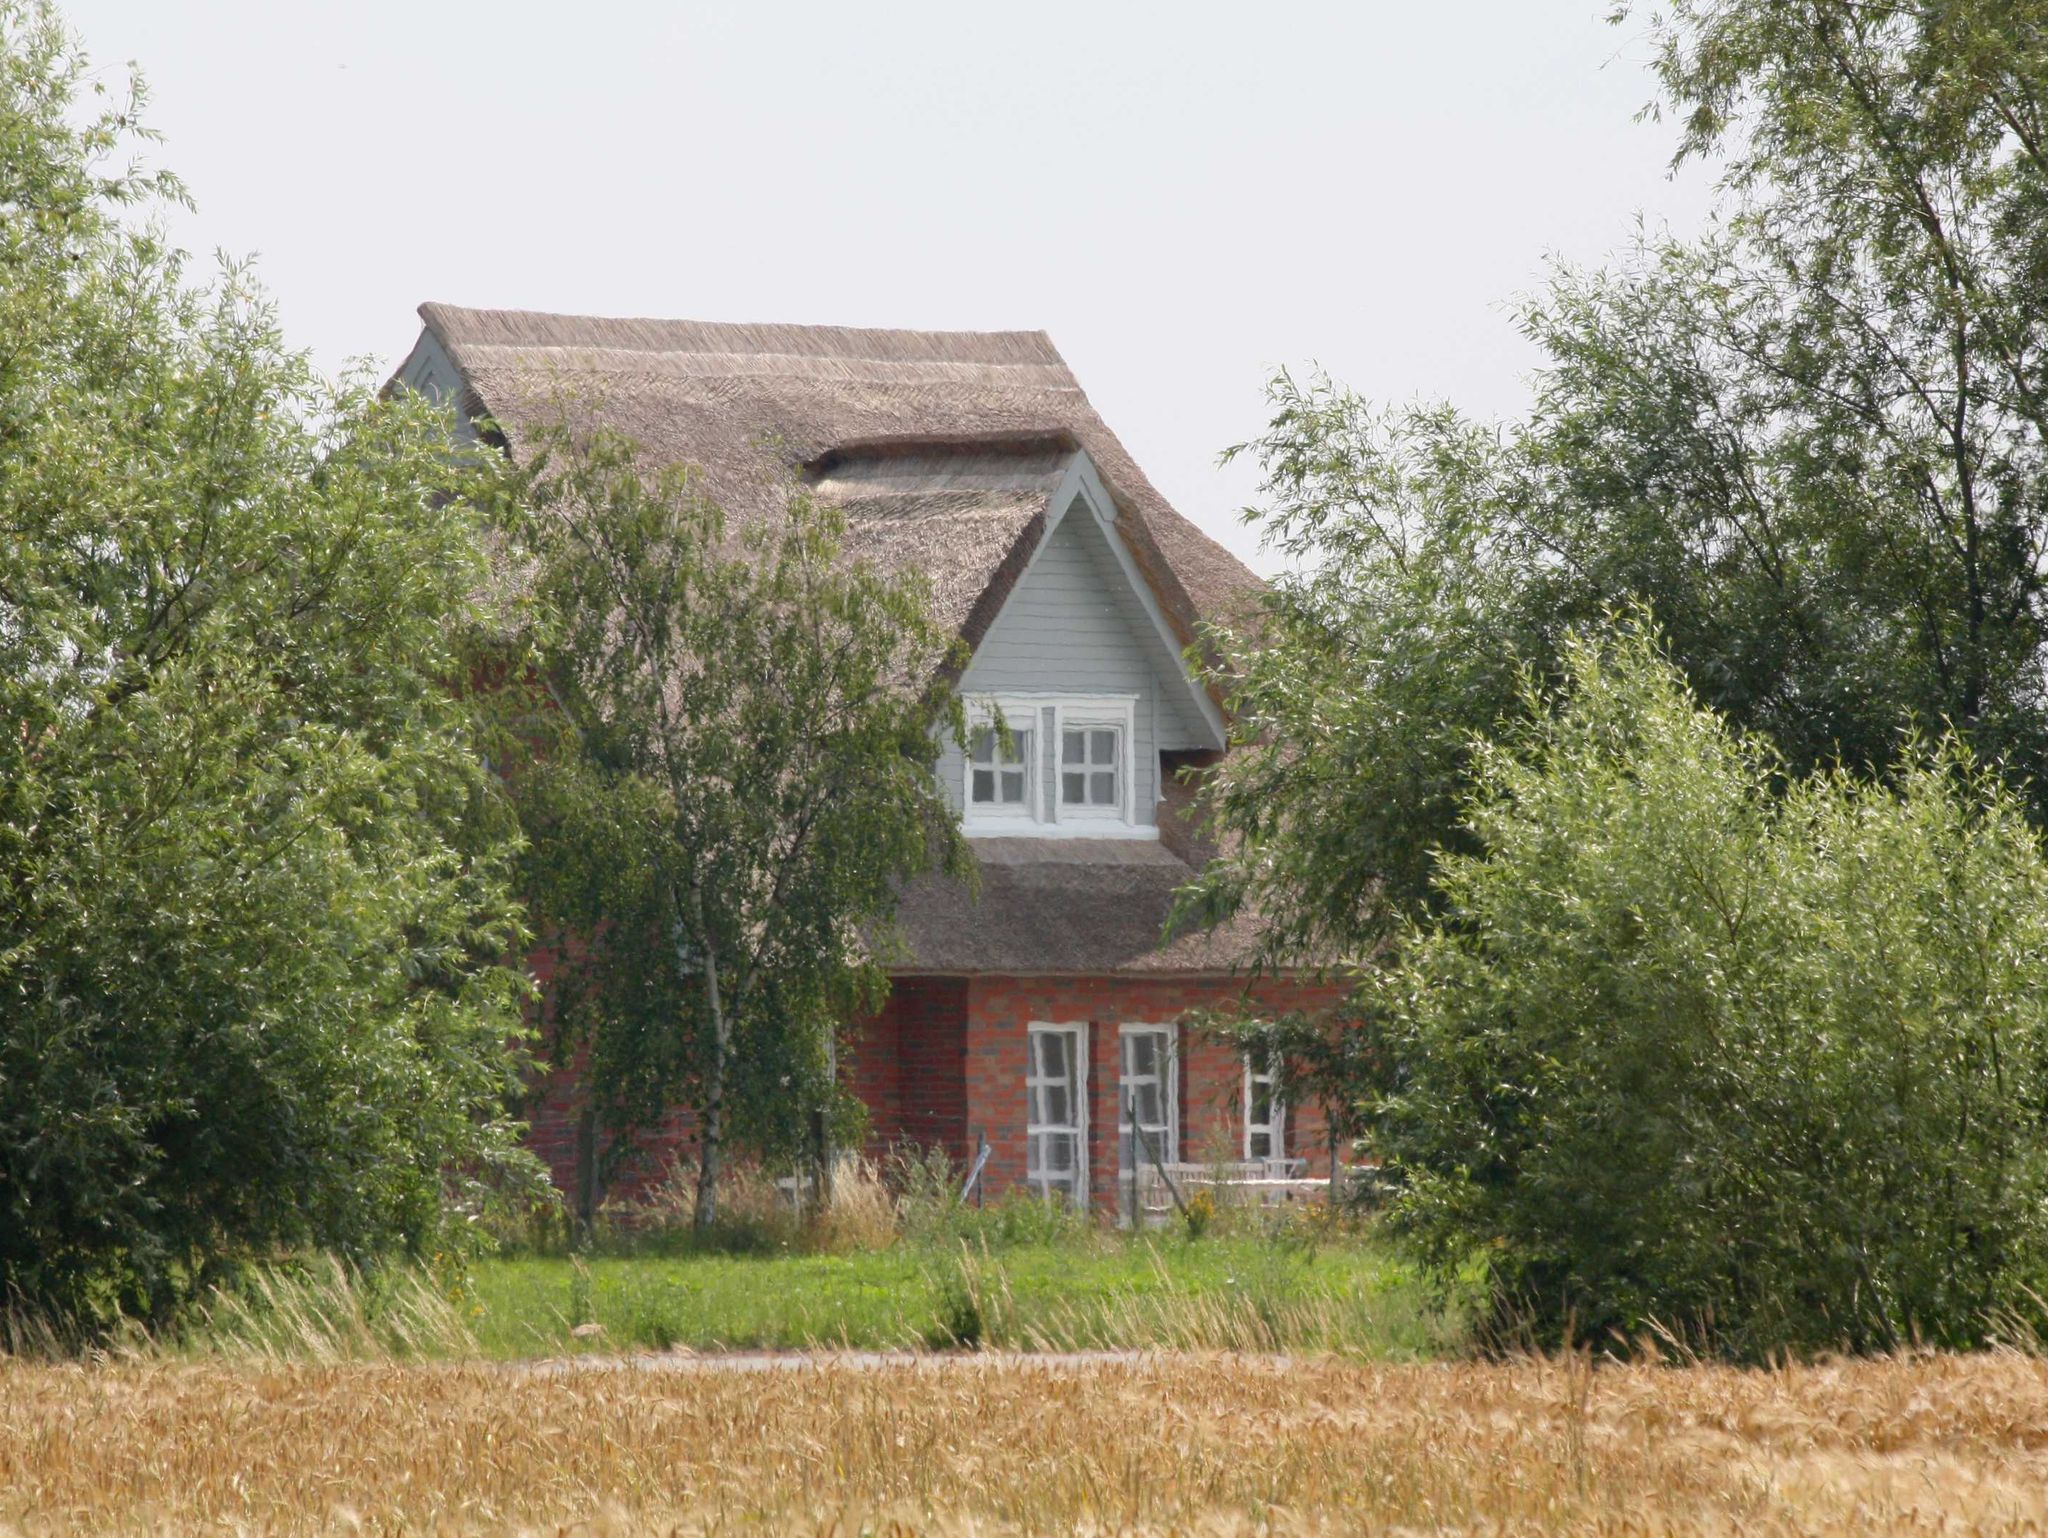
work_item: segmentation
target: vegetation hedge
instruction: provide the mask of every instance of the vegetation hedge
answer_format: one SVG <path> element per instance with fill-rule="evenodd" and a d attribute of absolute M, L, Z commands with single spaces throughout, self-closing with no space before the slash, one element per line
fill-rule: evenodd
<path fill-rule="evenodd" d="M 1437 875 L 1445 917 L 1407 935 L 1403 962 L 1376 985 L 1395 1077 L 1371 1106 L 1376 1135 L 1408 1183 L 1394 1218 L 1446 1272 L 1482 1250 L 1491 1257 L 1500 1307 L 1549 1339 L 1666 1330 L 1726 1352 L 1980 1344 L 2011 1320 L 2038 1321 L 2048 1240 L 2048 867 L 2016 795 L 1954 745 L 1915 746 L 1884 783 L 1832 771 L 1789 779 L 1775 750 L 1700 706 L 1641 627 L 1568 645 L 1563 690 L 1531 701 L 1531 726 L 1480 753 L 1465 816 L 1479 852 L 1445 858 Z"/>

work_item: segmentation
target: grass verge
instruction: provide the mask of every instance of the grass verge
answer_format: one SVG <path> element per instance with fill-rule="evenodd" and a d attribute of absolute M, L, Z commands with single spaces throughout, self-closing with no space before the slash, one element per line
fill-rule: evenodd
<path fill-rule="evenodd" d="M 1106 1238 L 992 1249 L 972 1242 L 819 1255 L 505 1259 L 479 1263 L 472 1278 L 475 1338 L 484 1355 L 505 1358 L 581 1350 L 844 1347 L 877 1349 L 970 1346 L 1034 1349 L 1141 1347 L 1340 1351 L 1379 1359 L 1415 1358 L 1441 1349 L 1458 1333 L 1457 1311 L 1439 1309 L 1414 1273 L 1376 1244 L 1279 1245 L 1256 1237 L 1187 1240 Z"/>

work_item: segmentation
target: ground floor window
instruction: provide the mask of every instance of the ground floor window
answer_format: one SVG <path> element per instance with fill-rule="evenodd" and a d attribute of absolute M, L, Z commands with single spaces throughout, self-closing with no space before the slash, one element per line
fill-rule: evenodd
<path fill-rule="evenodd" d="M 1244 1157 L 1248 1160 L 1278 1159 L 1285 1156 L 1284 1109 L 1279 1093 L 1274 1060 L 1266 1054 L 1253 1054 L 1246 1057 L 1243 1101 L 1244 1111 Z"/>
<path fill-rule="evenodd" d="M 1032 1025 L 1027 1035 L 1027 1180 L 1033 1189 L 1049 1199 L 1057 1195 L 1079 1206 L 1086 1197 L 1086 1121 L 1083 1089 L 1085 1037 L 1081 1026 Z"/>
<path fill-rule="evenodd" d="M 1178 1160 L 1177 1069 L 1174 1028 L 1144 1025 L 1125 1025 L 1120 1030 L 1119 1123 L 1119 1170 L 1127 1177 L 1153 1159 L 1169 1164 Z M 1137 1147 L 1136 1133 L 1143 1130 L 1147 1148 Z"/>

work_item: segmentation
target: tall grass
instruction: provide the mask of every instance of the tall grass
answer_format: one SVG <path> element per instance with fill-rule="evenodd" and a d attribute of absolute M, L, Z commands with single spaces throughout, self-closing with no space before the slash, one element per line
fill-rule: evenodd
<path fill-rule="evenodd" d="M 238 1287 L 217 1289 L 202 1299 L 178 1333 L 165 1338 L 163 1346 L 178 1355 L 273 1363 L 328 1364 L 474 1357 L 478 1348 L 471 1328 L 476 1308 L 459 1282 L 438 1281 L 427 1269 L 403 1268 L 367 1276 L 332 1258 L 319 1258 L 306 1264 L 254 1271 Z"/>
<path fill-rule="evenodd" d="M 1026 1351 L 1149 1350 L 1261 1353 L 1335 1353 L 1375 1360 L 1423 1358 L 1456 1349 L 1462 1338 L 1467 1309 L 1456 1300 L 1434 1301 L 1391 1264 L 1367 1286 L 1335 1287 L 1308 1279 L 1286 1254 L 1240 1245 L 1233 1252 L 1244 1264 L 1220 1286 L 1200 1284 L 1172 1261 L 1177 1244 L 1156 1245 L 1142 1242 L 1149 1274 L 1137 1283 L 1101 1288 L 1080 1287 L 1020 1303 L 1002 1254 L 964 1242 L 935 1274 L 941 1328 L 926 1344 Z"/>
<path fill-rule="evenodd" d="M 320 1364 L 456 1359 L 478 1354 L 471 1326 L 480 1311 L 460 1280 L 443 1280 L 424 1268 L 399 1266 L 367 1274 L 326 1255 L 247 1270 L 234 1283 L 215 1287 L 194 1301 L 174 1325 L 154 1333 L 132 1320 L 83 1342 L 24 1312 L 0 1313 L 0 1360 L 58 1360 L 74 1358 L 121 1361 L 211 1358 L 234 1362 Z"/>
<path fill-rule="evenodd" d="M 834 1160 L 829 1202 L 820 1205 L 810 1192 L 808 1178 L 799 1181 L 794 1194 L 760 1164 L 737 1163 L 720 1176 L 716 1221 L 707 1232 L 696 1229 L 695 1172 L 680 1164 L 632 1198 L 606 1203 L 586 1243 L 562 1225 L 522 1226 L 505 1247 L 513 1253 L 564 1253 L 581 1248 L 612 1254 L 713 1252 L 741 1254 L 782 1253 L 837 1253 L 884 1248 L 898 1241 L 905 1229 L 905 1201 L 884 1165 L 856 1154 L 843 1153 Z"/>
<path fill-rule="evenodd" d="M 234 1282 L 214 1287 L 192 1301 L 173 1323 L 155 1331 L 130 1318 L 80 1337 L 24 1310 L 0 1310 L 0 1361 L 124 1361 L 211 1358 L 240 1362 L 327 1364 L 461 1358 L 478 1354 L 471 1326 L 479 1311 L 460 1281 L 441 1280 L 424 1267 L 396 1266 L 366 1274 L 331 1256 L 319 1256 L 245 1269 Z"/>

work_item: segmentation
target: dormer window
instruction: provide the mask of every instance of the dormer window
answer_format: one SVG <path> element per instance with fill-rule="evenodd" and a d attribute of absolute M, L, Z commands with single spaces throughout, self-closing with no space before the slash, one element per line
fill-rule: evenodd
<path fill-rule="evenodd" d="M 999 815 L 1030 816 L 1034 733 L 1029 727 L 1013 728 L 1006 736 L 992 724 L 975 728 L 970 737 L 970 802 L 976 809 Z"/>
<path fill-rule="evenodd" d="M 1123 809 L 1123 733 L 1120 726 L 1065 726 L 1062 733 L 1061 772 L 1061 812 L 1121 816 Z"/>
<path fill-rule="evenodd" d="M 1046 735 L 1038 702 L 1027 697 L 975 698 L 968 701 L 964 780 L 960 785 L 967 831 L 1011 835 L 1035 832 L 1045 819 Z"/>
<path fill-rule="evenodd" d="M 1137 697 L 1128 695 L 1076 695 L 1021 692 L 967 698 L 967 734 L 961 780 L 955 781 L 968 834 L 1046 838 L 1157 838 L 1156 828 L 1135 801 L 1146 785 L 1137 758 Z"/>

